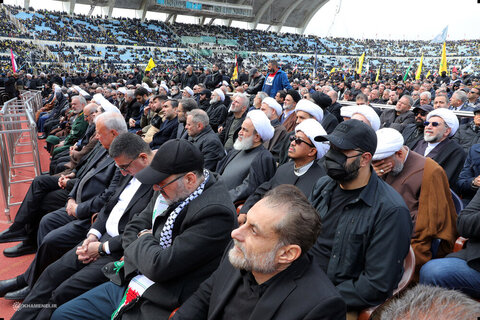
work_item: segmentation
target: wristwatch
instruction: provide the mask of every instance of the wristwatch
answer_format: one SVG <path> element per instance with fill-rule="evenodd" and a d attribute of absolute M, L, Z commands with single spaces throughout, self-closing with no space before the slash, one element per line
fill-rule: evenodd
<path fill-rule="evenodd" d="M 98 248 L 98 252 L 100 256 L 105 256 L 107 254 L 103 249 L 103 243 L 100 243 L 99 247 Z"/>
<path fill-rule="evenodd" d="M 477 189 L 480 188 L 476 185 L 475 184 L 475 180 L 476 179 L 472 180 L 471 184 L 471 188 L 473 189 Z"/>

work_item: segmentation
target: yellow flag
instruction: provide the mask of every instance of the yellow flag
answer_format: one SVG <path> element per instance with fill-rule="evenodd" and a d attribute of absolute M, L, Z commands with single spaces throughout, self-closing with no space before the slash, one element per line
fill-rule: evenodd
<path fill-rule="evenodd" d="M 231 79 L 233 81 L 237 80 L 238 78 L 238 66 L 235 66 Z"/>
<path fill-rule="evenodd" d="M 365 51 L 360 57 L 358 63 L 358 65 L 357 74 L 361 74 L 362 70 L 362 68 L 365 56 Z"/>
<path fill-rule="evenodd" d="M 430 76 L 431 72 L 429 70 L 426 76 L 427 80 L 429 76 Z"/>
<path fill-rule="evenodd" d="M 444 42 L 443 45 L 442 49 L 442 53 L 441 60 L 439 68 L 439 74 L 441 75 L 443 71 L 447 72 L 448 73 L 447 63 L 446 54 L 446 42 Z"/>
<path fill-rule="evenodd" d="M 331 69 L 330 74 L 335 72 L 336 68 L 335 67 Z"/>
<path fill-rule="evenodd" d="M 377 69 L 376 78 L 375 77 L 375 82 L 378 82 L 380 74 L 381 67 Z"/>
<path fill-rule="evenodd" d="M 150 59 L 147 66 L 146 65 L 145 71 L 149 71 L 153 69 L 156 66 L 153 60 L 153 58 L 150 58 Z"/>
<path fill-rule="evenodd" d="M 415 79 L 418 80 L 421 78 L 422 69 L 424 56 L 423 53 L 422 54 L 421 58 L 420 63 L 417 69 Z"/>
<path fill-rule="evenodd" d="M 235 55 L 235 59 L 236 63 L 231 79 L 233 81 L 237 80 L 238 78 L 238 66 L 237 55 Z"/>

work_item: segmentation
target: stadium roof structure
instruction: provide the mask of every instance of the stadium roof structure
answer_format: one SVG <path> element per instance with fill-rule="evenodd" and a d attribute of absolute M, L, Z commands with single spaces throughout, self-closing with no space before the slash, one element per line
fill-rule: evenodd
<path fill-rule="evenodd" d="M 265 24 L 269 26 L 269 30 L 280 32 L 282 27 L 289 27 L 296 28 L 297 33 L 304 33 L 306 27 L 317 11 L 330 0 L 216 0 L 122 0 L 57 0 L 70 4 L 70 13 L 74 12 L 75 4 L 91 5 L 90 15 L 94 8 L 98 6 L 103 8 L 105 15 L 111 17 L 113 8 L 129 9 L 136 10 L 143 19 L 148 11 L 164 13 L 168 14 L 166 21 L 175 21 L 177 15 L 184 15 L 198 17 L 198 23 L 204 25 L 207 18 L 211 18 L 207 24 L 212 24 L 214 20 L 224 20 L 227 25 L 231 25 L 232 21 L 240 21 L 247 22 L 252 29 L 256 29 L 259 24 Z M 30 0 L 25 0 L 26 4 Z"/>

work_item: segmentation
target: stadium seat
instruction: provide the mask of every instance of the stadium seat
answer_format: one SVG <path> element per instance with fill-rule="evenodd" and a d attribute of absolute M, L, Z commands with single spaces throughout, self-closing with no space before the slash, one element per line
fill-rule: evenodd
<path fill-rule="evenodd" d="M 381 305 L 376 306 L 365 309 L 360 312 L 358 316 L 358 320 L 366 320 L 370 319 L 375 310 L 403 291 L 409 284 L 412 280 L 414 275 L 415 269 L 415 255 L 412 247 L 410 245 L 409 251 L 404 261 L 404 271 L 401 279 L 397 287 L 394 291 L 392 297 L 388 299 Z"/>

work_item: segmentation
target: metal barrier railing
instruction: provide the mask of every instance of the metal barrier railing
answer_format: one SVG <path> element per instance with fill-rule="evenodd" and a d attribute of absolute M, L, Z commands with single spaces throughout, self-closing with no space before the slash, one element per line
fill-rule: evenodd
<path fill-rule="evenodd" d="M 38 149 L 37 132 L 35 120 L 35 111 L 41 107 L 41 95 L 39 91 L 23 91 L 20 97 L 9 100 L 2 107 L 0 111 L 0 173 L 1 191 L 1 195 L 5 204 L 5 214 L 9 222 L 11 221 L 10 212 L 10 207 L 21 204 L 21 202 L 11 203 L 11 185 L 30 181 L 34 178 L 19 180 L 15 179 L 16 175 L 16 169 L 24 167 L 34 167 L 35 177 L 41 174 L 40 154 Z M 32 155 L 32 161 L 19 162 L 17 155 L 27 154 Z M 18 150 L 21 148 L 28 151 Z"/>

